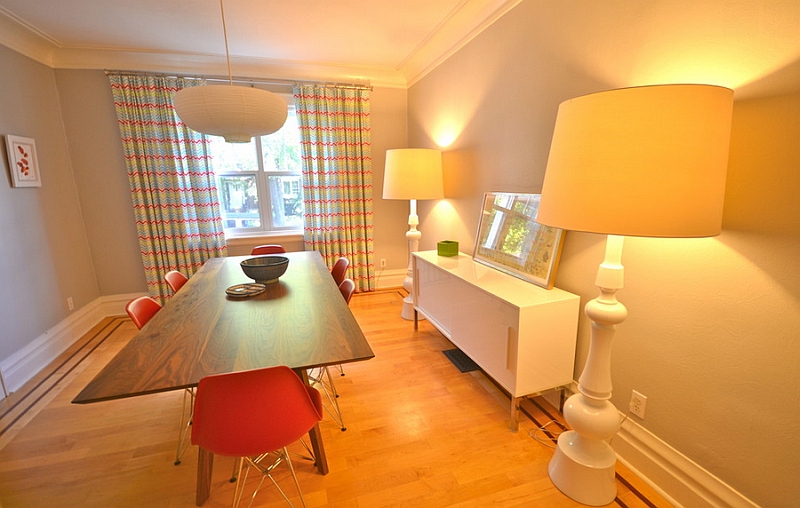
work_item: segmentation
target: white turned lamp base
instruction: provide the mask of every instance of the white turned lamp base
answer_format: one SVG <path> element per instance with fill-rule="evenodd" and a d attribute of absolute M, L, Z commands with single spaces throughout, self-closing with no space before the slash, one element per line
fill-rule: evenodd
<path fill-rule="evenodd" d="M 616 496 L 615 465 L 617 456 L 609 443 L 620 427 L 619 413 L 610 401 L 612 390 L 610 367 L 611 344 L 617 325 L 623 322 L 627 316 L 627 308 L 616 300 L 615 292 L 623 287 L 624 271 L 621 261 L 623 237 L 611 235 L 607 237 L 605 257 L 598 270 L 596 282 L 601 295 L 586 304 L 585 313 L 592 323 L 589 349 L 586 364 L 578 382 L 578 392 L 568 398 L 564 406 L 564 418 L 572 430 L 562 433 L 559 437 L 555 453 L 549 464 L 548 473 L 553 484 L 562 492 L 571 498 L 586 505 L 601 506 L 612 503 Z"/>
<path fill-rule="evenodd" d="M 548 471 L 551 481 L 559 490 L 572 499 L 586 505 L 593 506 L 604 506 L 612 503 L 616 496 L 616 487 L 614 461 L 612 461 L 610 466 L 603 467 L 588 465 L 580 462 L 570 456 L 570 446 L 574 437 L 581 437 L 573 431 L 568 431 L 559 437 L 557 449 L 549 464 Z"/>
<path fill-rule="evenodd" d="M 564 432 L 559 436 L 557 448 L 548 468 L 550 479 L 558 489 L 571 498 L 583 504 L 594 506 L 603 506 L 613 502 L 616 496 L 615 465 L 617 455 L 605 439 L 615 434 L 619 427 L 618 412 L 611 402 L 594 400 L 579 393 L 571 396 L 566 402 L 564 408 L 565 419 L 572 424 L 574 430 Z"/>
<path fill-rule="evenodd" d="M 413 290 L 413 253 L 417 252 L 421 233 L 416 229 L 419 223 L 419 219 L 417 213 L 417 204 L 415 198 L 410 201 L 410 212 L 408 220 L 409 229 L 406 233 L 406 237 L 408 241 L 408 261 L 407 274 L 402 285 L 408 294 L 403 300 L 403 304 L 401 312 L 401 319 L 414 321 Z M 418 320 L 425 319 L 420 313 Z"/>

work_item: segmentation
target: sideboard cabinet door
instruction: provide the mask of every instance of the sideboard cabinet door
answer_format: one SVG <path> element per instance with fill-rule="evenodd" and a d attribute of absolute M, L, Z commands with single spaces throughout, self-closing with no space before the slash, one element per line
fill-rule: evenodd
<path fill-rule="evenodd" d="M 422 314 L 455 345 L 479 365 L 483 371 L 507 391 L 512 396 L 512 428 L 516 428 L 516 413 L 518 398 L 566 386 L 572 383 L 580 297 L 557 288 L 548 290 L 482 264 L 463 254 L 453 257 L 438 256 L 435 250 L 413 253 L 413 292 L 415 311 Z"/>

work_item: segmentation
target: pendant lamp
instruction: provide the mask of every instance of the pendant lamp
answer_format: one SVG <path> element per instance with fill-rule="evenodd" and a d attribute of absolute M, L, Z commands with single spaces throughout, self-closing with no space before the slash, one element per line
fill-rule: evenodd
<path fill-rule="evenodd" d="M 189 87 L 178 91 L 174 97 L 174 108 L 181 121 L 191 129 L 209 135 L 222 136 L 228 143 L 248 143 L 252 137 L 271 134 L 279 130 L 285 123 L 287 116 L 287 104 L 282 98 L 266 90 L 250 87 L 234 86 L 232 78 L 223 0 L 220 1 L 229 80 L 229 85 L 210 85 Z"/>

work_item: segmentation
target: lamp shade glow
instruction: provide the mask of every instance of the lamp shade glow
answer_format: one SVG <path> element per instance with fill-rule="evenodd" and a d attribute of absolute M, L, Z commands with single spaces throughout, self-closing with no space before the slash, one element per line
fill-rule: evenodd
<path fill-rule="evenodd" d="M 433 199 L 440 199 L 444 197 L 443 189 L 442 162 L 441 151 L 433 149 L 413 149 L 387 149 L 385 165 L 383 195 L 384 199 L 420 200 Z"/>
<path fill-rule="evenodd" d="M 287 103 L 280 97 L 266 90 L 250 87 L 227 85 L 208 85 L 183 88 L 174 95 L 174 107 L 181 121 L 193 130 L 210 135 L 223 136 L 227 142 L 249 142 L 252 137 L 271 134 L 280 129 L 285 123 L 287 116 Z"/>
<path fill-rule="evenodd" d="M 579 97 L 563 102 L 559 107 L 537 218 L 540 223 L 564 229 L 616 235 L 662 237 L 701 237 L 719 235 L 721 228 L 733 100 L 733 91 L 722 87 L 707 85 L 657 85 L 613 90 Z"/>

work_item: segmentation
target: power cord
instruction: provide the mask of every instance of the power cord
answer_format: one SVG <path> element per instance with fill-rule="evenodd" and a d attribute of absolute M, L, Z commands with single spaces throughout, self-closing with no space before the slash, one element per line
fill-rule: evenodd
<path fill-rule="evenodd" d="M 550 420 L 541 426 L 528 431 L 529 436 L 548 448 L 555 449 L 558 437 L 562 433 L 567 430 L 565 426 L 556 420 Z M 551 430 L 548 428 L 554 424 L 557 428 L 556 430 Z"/>

